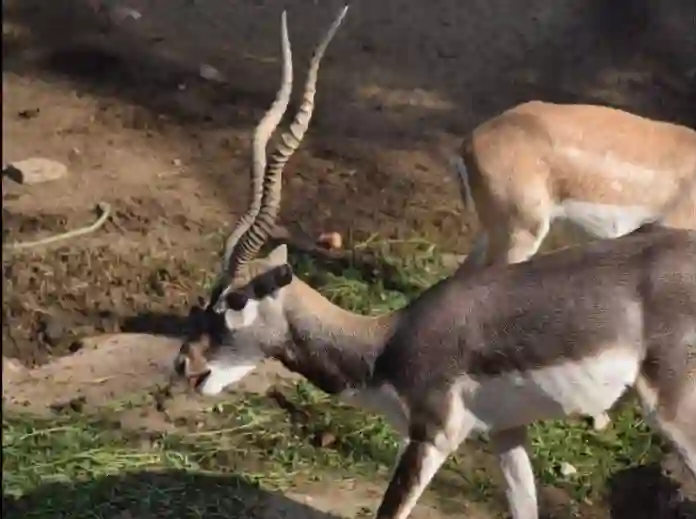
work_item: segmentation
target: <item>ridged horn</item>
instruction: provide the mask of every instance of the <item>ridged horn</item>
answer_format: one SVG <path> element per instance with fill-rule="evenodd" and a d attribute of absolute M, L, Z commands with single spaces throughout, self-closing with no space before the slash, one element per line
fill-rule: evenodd
<path fill-rule="evenodd" d="M 309 125 L 313 113 L 319 67 L 326 50 L 344 19 L 349 6 L 345 5 L 341 10 L 315 49 L 310 62 L 301 105 L 288 130 L 282 134 L 278 147 L 272 155 L 264 177 L 261 208 L 257 216 L 242 237 L 230 257 L 229 268 L 230 273 L 234 274 L 239 267 L 254 258 L 272 232 L 279 212 L 282 192 L 282 175 L 283 169 L 289 159 L 299 146 Z"/>
<path fill-rule="evenodd" d="M 247 231 L 259 214 L 262 204 L 264 178 L 267 164 L 266 147 L 271 135 L 278 125 L 288 106 L 292 89 L 293 72 L 292 67 L 292 55 L 287 26 L 287 18 L 286 11 L 283 11 L 281 17 L 281 37 L 282 69 L 281 84 L 278 90 L 274 101 L 254 130 L 252 151 L 251 188 L 249 206 L 245 214 L 240 217 L 235 227 L 226 241 L 224 253 L 224 265 L 229 265 L 230 257 L 240 239 Z"/>

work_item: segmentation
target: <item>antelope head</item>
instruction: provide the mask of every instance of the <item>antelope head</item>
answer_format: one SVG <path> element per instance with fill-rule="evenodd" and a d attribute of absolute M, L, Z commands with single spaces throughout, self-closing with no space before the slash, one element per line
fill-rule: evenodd
<path fill-rule="evenodd" d="M 252 148 L 251 200 L 247 211 L 239 220 L 226 241 L 221 271 L 204 308 L 193 308 L 190 317 L 190 330 L 175 362 L 175 373 L 186 378 L 196 390 L 205 395 L 218 394 L 227 386 L 236 382 L 252 371 L 263 358 L 275 356 L 291 339 L 285 308 L 289 287 L 295 278 L 288 262 L 286 245 L 280 245 L 264 257 L 258 257 L 259 251 L 273 233 L 280 206 L 283 168 L 300 144 L 309 125 L 313 110 L 319 66 L 323 55 L 345 17 L 348 5 L 341 10 L 315 49 L 310 62 L 301 105 L 296 116 L 267 162 L 266 145 L 288 107 L 292 86 L 292 60 L 285 10 L 281 18 L 282 81 L 274 101 L 255 129 Z"/>

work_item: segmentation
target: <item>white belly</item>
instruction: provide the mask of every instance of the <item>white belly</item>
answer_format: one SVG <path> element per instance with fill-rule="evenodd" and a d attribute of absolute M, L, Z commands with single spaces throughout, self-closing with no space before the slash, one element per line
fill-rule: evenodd
<path fill-rule="evenodd" d="M 593 235 L 599 238 L 615 238 L 630 233 L 645 223 L 653 220 L 656 216 L 651 208 L 639 206 L 620 206 L 571 200 L 567 200 L 554 208 L 552 215 L 553 219 L 562 219 L 571 221 Z"/>
<path fill-rule="evenodd" d="M 466 377 L 457 384 L 462 406 L 454 405 L 465 415 L 460 418 L 467 423 L 475 422 L 474 430 L 482 431 L 519 426 L 541 419 L 551 419 L 574 415 L 597 416 L 610 408 L 622 395 L 628 387 L 634 384 L 639 372 L 639 358 L 633 351 L 607 351 L 599 356 L 578 362 L 573 362 L 523 373 L 515 372 L 483 380 L 476 380 Z"/>
<path fill-rule="evenodd" d="M 464 438 L 471 432 L 483 432 L 526 425 L 537 420 L 561 418 L 574 415 L 597 416 L 609 409 L 637 379 L 639 371 L 640 359 L 636 352 L 613 349 L 593 358 L 530 371 L 526 373 L 512 372 L 503 375 L 485 379 L 461 376 L 451 390 L 450 413 L 445 435 L 452 438 Z M 399 435 L 406 438 L 408 434 L 408 412 L 393 388 L 386 386 L 377 390 L 359 391 L 348 391 L 340 395 L 345 402 L 380 414 L 385 417 Z"/>

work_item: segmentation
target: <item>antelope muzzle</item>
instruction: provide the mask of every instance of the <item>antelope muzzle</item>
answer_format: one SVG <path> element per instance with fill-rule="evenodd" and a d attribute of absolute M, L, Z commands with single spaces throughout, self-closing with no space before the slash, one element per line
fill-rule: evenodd
<path fill-rule="evenodd" d="M 207 349 L 207 340 L 202 340 L 194 343 L 188 341 L 183 344 L 174 362 L 174 370 L 177 376 L 186 380 L 190 388 L 197 391 L 205 381 L 211 372 L 204 354 Z"/>

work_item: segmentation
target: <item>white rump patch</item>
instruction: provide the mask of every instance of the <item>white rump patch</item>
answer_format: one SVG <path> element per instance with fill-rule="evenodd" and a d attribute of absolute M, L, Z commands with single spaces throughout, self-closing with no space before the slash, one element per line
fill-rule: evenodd
<path fill-rule="evenodd" d="M 567 200 L 555 207 L 552 214 L 553 220 L 558 218 L 570 220 L 588 232 L 599 238 L 614 238 L 622 236 L 635 230 L 645 223 L 654 220 L 657 216 L 652 208 L 637 206 L 621 206 L 571 200 Z"/>
<path fill-rule="evenodd" d="M 521 426 L 537 420 L 560 418 L 573 415 L 598 416 L 608 410 L 622 396 L 626 389 L 634 384 L 638 375 L 640 359 L 636 352 L 613 349 L 594 357 L 550 367 L 533 370 L 527 373 L 513 372 L 491 378 L 475 380 L 467 376 L 460 380 L 455 390 L 462 400 L 462 410 L 469 416 L 459 416 L 456 421 L 463 421 L 465 427 L 474 419 L 474 430 L 483 431 Z"/>
<path fill-rule="evenodd" d="M 241 311 L 225 310 L 225 316 L 226 324 L 229 329 L 233 330 L 249 326 L 256 320 L 259 314 L 259 302 L 253 299 L 249 299 L 244 307 Z"/>

